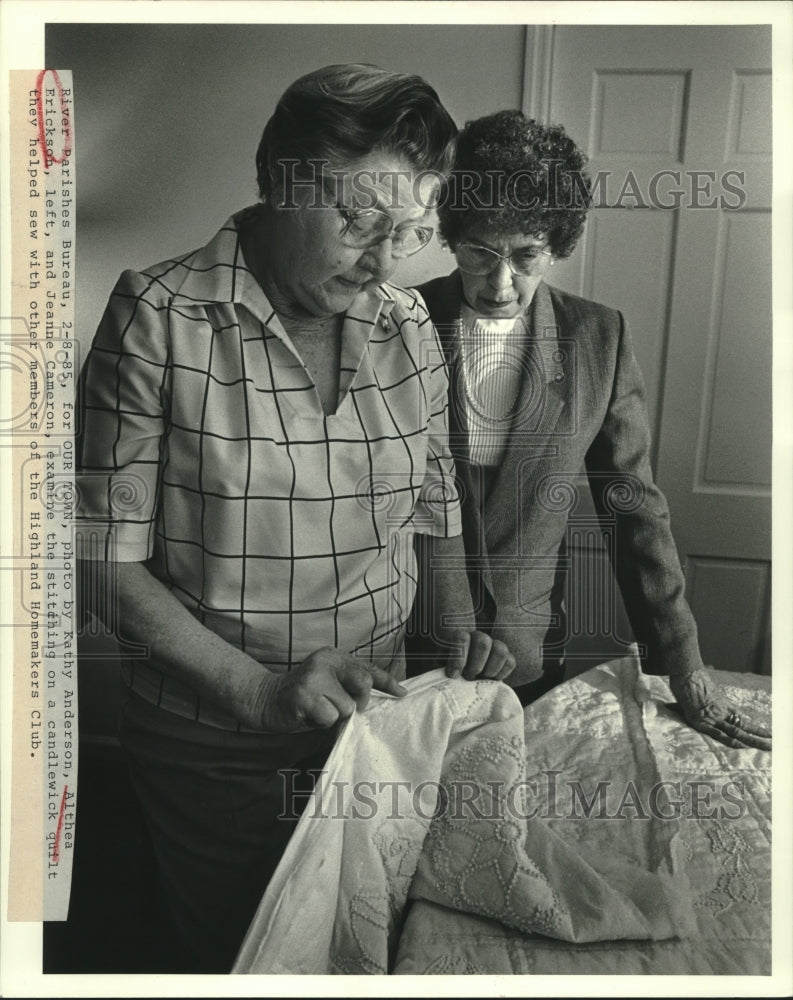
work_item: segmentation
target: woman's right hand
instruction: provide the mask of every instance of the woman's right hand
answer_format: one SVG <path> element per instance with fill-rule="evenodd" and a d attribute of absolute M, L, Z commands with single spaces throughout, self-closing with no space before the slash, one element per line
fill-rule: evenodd
<path fill-rule="evenodd" d="M 91 592 L 116 596 L 118 617 L 105 622 L 130 640 L 144 644 L 161 669 L 196 690 L 203 697 L 238 720 L 247 729 L 284 733 L 303 729 L 326 728 L 367 704 L 373 687 L 401 698 L 408 692 L 383 669 L 332 647 L 318 649 L 288 673 L 277 674 L 263 668 L 262 664 L 200 623 L 161 581 L 155 578 L 144 563 L 116 563 L 115 580 L 107 578 L 105 563 L 80 564 L 83 572 L 96 574 Z"/>
<path fill-rule="evenodd" d="M 268 683 L 261 686 L 251 710 L 260 728 L 266 732 L 285 733 L 301 730 L 331 727 L 338 721 L 351 715 L 356 709 L 363 710 L 368 703 L 372 687 L 401 698 L 408 692 L 385 670 L 331 647 L 316 650 L 290 672 L 278 675 L 273 684 L 273 675 L 269 676 Z"/>

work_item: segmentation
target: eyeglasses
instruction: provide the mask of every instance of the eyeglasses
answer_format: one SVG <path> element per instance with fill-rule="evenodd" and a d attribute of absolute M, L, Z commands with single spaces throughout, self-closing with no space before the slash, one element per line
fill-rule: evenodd
<path fill-rule="evenodd" d="M 395 258 L 405 258 L 422 250 L 431 241 L 434 231 L 431 227 L 415 226 L 401 228 L 395 231 L 393 219 L 386 213 L 378 209 L 352 210 L 336 206 L 343 220 L 343 226 L 339 238 L 344 245 L 359 249 L 372 248 L 388 238 L 392 240 L 391 255 Z"/>
<path fill-rule="evenodd" d="M 524 276 L 534 276 L 541 272 L 546 261 L 546 257 L 552 257 L 552 252 L 547 248 L 523 248 L 510 255 L 503 255 L 491 249 L 479 245 L 465 243 L 457 246 L 454 251 L 458 265 L 462 271 L 476 275 L 485 275 L 491 273 L 502 259 L 508 263 L 513 274 Z"/>

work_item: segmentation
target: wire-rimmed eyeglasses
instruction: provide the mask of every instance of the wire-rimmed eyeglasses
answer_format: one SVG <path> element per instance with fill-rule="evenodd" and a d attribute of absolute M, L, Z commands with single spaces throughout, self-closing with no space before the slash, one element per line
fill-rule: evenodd
<path fill-rule="evenodd" d="M 454 251 L 459 268 L 468 274 L 485 275 L 493 271 L 500 261 L 507 261 L 512 273 L 522 276 L 534 276 L 541 272 L 548 258 L 553 255 L 549 248 L 528 247 L 517 250 L 509 255 L 503 255 L 494 250 L 477 244 L 464 243 L 458 245 Z"/>
<path fill-rule="evenodd" d="M 395 229 L 393 219 L 386 213 L 378 209 L 354 210 L 336 206 L 344 222 L 339 238 L 344 245 L 359 249 L 372 248 L 387 239 L 391 240 L 391 255 L 395 258 L 405 258 L 418 252 L 428 245 L 435 231 L 430 227 L 414 225 Z"/>

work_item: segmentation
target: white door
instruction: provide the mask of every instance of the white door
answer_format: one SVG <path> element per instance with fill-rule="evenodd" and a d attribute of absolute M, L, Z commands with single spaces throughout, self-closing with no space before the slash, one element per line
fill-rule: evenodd
<path fill-rule="evenodd" d="M 556 285 L 621 309 L 628 319 L 647 384 L 657 480 L 670 502 L 672 527 L 687 580 L 687 594 L 699 627 L 704 660 L 721 669 L 770 672 L 771 300 L 771 28 L 762 26 L 689 27 L 560 26 L 535 30 L 526 105 L 530 114 L 564 124 L 571 136 L 589 152 L 593 177 L 602 172 L 584 242 L 570 262 L 555 268 Z M 585 608 L 578 611 L 578 648 L 598 653 L 620 646 L 597 636 Z M 590 578 L 603 580 L 603 574 L 589 567 Z"/>

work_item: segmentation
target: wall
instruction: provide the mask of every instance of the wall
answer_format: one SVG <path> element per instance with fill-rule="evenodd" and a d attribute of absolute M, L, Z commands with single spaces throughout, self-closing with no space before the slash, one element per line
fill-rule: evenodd
<path fill-rule="evenodd" d="M 76 96 L 78 229 L 77 262 L 79 277 L 77 320 L 80 343 L 87 348 L 114 282 L 125 267 L 139 268 L 204 244 L 234 210 L 257 200 L 254 157 L 263 127 L 281 93 L 295 78 L 319 66 L 338 62 L 361 61 L 427 77 L 458 124 L 503 107 L 521 107 L 525 30 L 521 25 L 492 26 L 278 25 L 48 25 L 46 64 L 73 70 Z M 414 260 L 404 262 L 395 278 L 407 285 L 452 270 L 451 256 L 435 243 Z"/>

